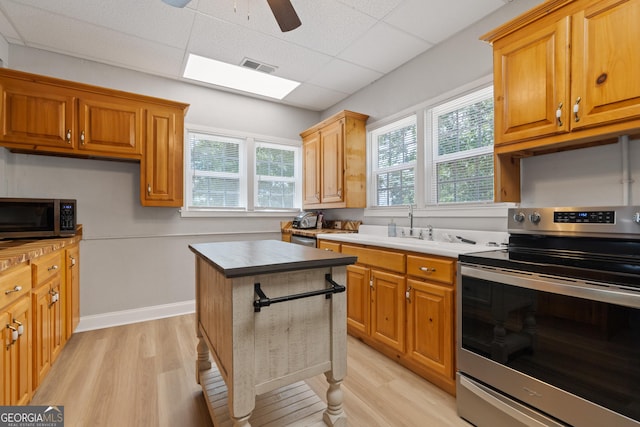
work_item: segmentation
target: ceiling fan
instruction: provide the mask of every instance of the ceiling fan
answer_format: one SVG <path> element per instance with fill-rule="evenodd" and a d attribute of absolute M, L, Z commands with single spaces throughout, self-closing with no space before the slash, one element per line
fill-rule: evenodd
<path fill-rule="evenodd" d="M 287 32 L 297 28 L 302 24 L 290 0 L 266 0 L 282 32 Z M 184 7 L 192 0 L 161 0 L 165 3 L 175 7 Z"/>

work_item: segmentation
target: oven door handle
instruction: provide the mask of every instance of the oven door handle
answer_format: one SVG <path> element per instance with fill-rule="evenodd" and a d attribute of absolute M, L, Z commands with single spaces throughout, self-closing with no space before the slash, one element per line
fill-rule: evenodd
<path fill-rule="evenodd" d="M 640 308 L 640 292 L 625 289 L 616 285 L 599 282 L 543 275 L 533 273 L 493 268 L 485 268 L 480 266 L 460 265 L 461 277 L 471 277 L 499 284 L 503 284 L 540 291 L 548 292 L 557 294 L 619 305 L 634 308 Z"/>
<path fill-rule="evenodd" d="M 537 420 L 518 410 L 502 400 L 486 391 L 463 376 L 460 376 L 459 380 L 460 385 L 484 401 L 510 417 L 526 426 L 533 427 L 548 427 L 548 425 Z"/>

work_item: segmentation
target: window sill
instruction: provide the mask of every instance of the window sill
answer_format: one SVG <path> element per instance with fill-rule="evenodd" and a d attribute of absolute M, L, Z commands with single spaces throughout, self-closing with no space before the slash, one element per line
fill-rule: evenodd
<path fill-rule="evenodd" d="M 464 218 L 468 217 L 475 218 L 506 218 L 508 214 L 508 209 L 518 206 L 514 203 L 491 203 L 489 204 L 469 204 L 430 206 L 422 208 L 414 208 L 414 216 L 418 218 L 420 217 L 439 218 Z M 407 214 L 408 206 L 385 207 L 372 207 L 364 210 L 364 217 L 393 217 L 404 218 Z"/>

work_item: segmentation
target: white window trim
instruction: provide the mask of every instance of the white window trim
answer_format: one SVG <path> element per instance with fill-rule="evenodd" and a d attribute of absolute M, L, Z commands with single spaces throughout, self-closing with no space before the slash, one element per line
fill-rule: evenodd
<path fill-rule="evenodd" d="M 414 216 L 428 218 L 506 218 L 508 214 L 508 209 L 519 205 L 515 203 L 507 202 L 502 203 L 488 202 L 483 203 L 475 202 L 441 205 L 427 205 L 425 200 L 432 200 L 431 193 L 431 186 L 425 186 L 425 176 L 427 165 L 432 163 L 433 150 L 426 146 L 424 139 L 426 135 L 425 129 L 426 119 L 417 121 L 418 153 L 417 151 L 418 166 L 416 170 L 416 188 Z M 446 92 L 426 101 L 407 108 L 385 118 L 367 124 L 367 146 L 370 154 L 372 144 L 371 137 L 372 131 L 413 114 L 419 117 L 426 117 L 426 111 L 453 98 L 481 89 L 493 83 L 493 75 L 487 75 L 453 90 Z M 407 206 L 374 206 L 375 196 L 369 190 L 367 204 L 363 214 L 364 218 L 388 217 L 403 218 L 408 215 Z M 372 176 L 371 162 L 373 157 L 371 153 L 367 167 L 368 176 Z"/>
<path fill-rule="evenodd" d="M 301 159 L 301 140 L 297 140 L 239 131 L 205 126 L 194 124 L 186 123 L 184 127 L 184 184 L 185 204 L 179 211 L 182 218 L 211 217 L 262 217 L 291 218 L 292 212 L 298 212 L 302 211 L 301 197 L 296 197 L 296 202 L 301 205 L 289 209 L 255 208 L 253 202 L 255 195 L 255 181 L 253 177 L 255 173 L 255 158 L 254 151 L 256 141 L 263 143 L 270 143 L 275 145 L 297 147 L 298 151 L 296 158 L 299 173 L 297 191 L 301 191 L 302 182 Z M 211 134 L 238 139 L 245 139 L 246 151 L 245 161 L 241 163 L 241 174 L 244 184 L 241 181 L 241 190 L 247 194 L 241 195 L 246 201 L 248 207 L 230 208 L 210 208 L 188 207 L 187 202 L 192 189 L 187 174 L 190 169 L 190 159 L 189 132 Z"/>
<path fill-rule="evenodd" d="M 299 202 L 302 198 L 302 186 L 301 153 L 301 149 L 298 148 L 294 153 L 294 165 L 296 174 L 293 178 L 269 176 L 264 176 L 253 173 L 253 205 L 255 211 L 266 211 L 273 210 L 273 208 L 255 206 L 255 202 L 258 198 L 258 188 L 257 183 L 260 177 L 265 181 L 275 181 L 294 182 L 299 185 L 295 185 L 294 201 Z M 278 144 L 260 139 L 253 139 L 255 146 L 249 153 L 255 154 L 255 148 L 259 146 L 277 149 L 286 149 L 286 144 Z M 254 157 L 253 162 L 252 170 L 255 171 L 256 164 Z M 292 209 L 277 209 L 280 210 L 285 210 L 290 213 Z M 293 210 L 297 210 L 294 207 Z"/>

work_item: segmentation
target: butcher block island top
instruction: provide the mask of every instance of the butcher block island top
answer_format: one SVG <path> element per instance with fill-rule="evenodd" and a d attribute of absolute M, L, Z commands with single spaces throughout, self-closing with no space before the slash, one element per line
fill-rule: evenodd
<path fill-rule="evenodd" d="M 215 426 L 346 426 L 346 415 L 343 410 L 341 384 L 346 374 L 346 266 L 355 262 L 356 257 L 274 240 L 203 243 L 189 246 L 196 256 L 196 332 L 198 339 L 196 368 L 197 380 L 202 387 Z M 308 387 L 304 379 L 325 373 L 328 384 L 326 404 Z"/>

